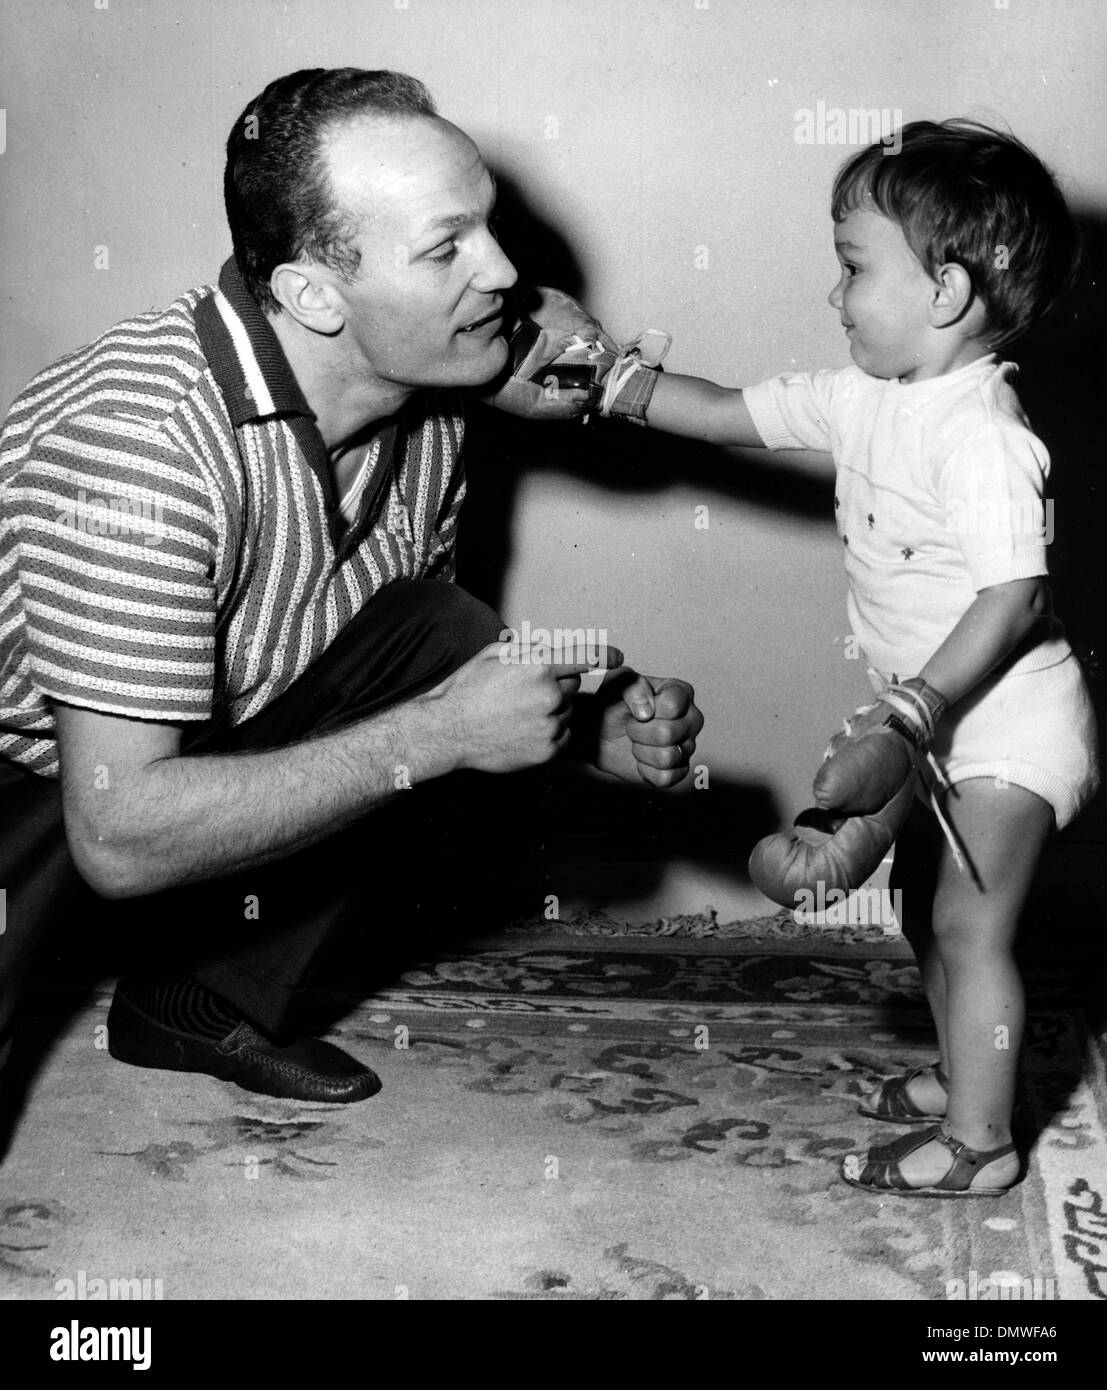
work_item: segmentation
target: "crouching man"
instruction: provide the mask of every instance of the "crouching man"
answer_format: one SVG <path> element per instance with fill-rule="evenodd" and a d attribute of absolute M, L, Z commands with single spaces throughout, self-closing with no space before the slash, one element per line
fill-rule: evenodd
<path fill-rule="evenodd" d="M 517 276 L 489 228 L 495 187 L 475 145 L 436 112 L 422 84 L 399 74 L 343 69 L 302 71 L 275 81 L 247 107 L 228 139 L 225 191 L 234 252 L 214 286 L 188 291 L 167 309 L 128 320 L 41 373 L 12 406 L 0 455 L 0 885 L 6 892 L 6 928 L 0 936 L 0 1064 L 37 943 L 80 879 L 102 898 L 148 903 L 149 929 L 177 948 L 174 966 L 124 976 L 108 1016 L 111 1055 L 135 1065 L 210 1074 L 267 1095 L 346 1103 L 375 1094 L 379 1078 L 333 1044 L 288 1033 L 292 1007 L 353 886 L 387 870 L 380 826 L 399 790 L 469 769 L 508 774 L 577 751 L 614 776 L 664 789 L 684 778 L 702 721 L 687 683 L 621 672 L 588 696 L 578 692 L 585 663 L 543 664 L 504 647 L 500 617 L 451 582 L 460 507 L 464 396 L 476 394 L 517 413 L 569 418 L 585 408 L 581 391 L 554 400 L 506 372 L 505 299 Z M 599 331 L 577 305 L 549 294 L 535 315 L 548 334 L 550 360 L 574 331 Z M 351 858 L 349 827 L 365 828 Z"/>

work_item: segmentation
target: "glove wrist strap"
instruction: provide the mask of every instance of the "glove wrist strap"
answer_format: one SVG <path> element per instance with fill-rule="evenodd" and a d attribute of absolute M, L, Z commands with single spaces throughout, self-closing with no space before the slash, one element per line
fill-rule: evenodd
<path fill-rule="evenodd" d="M 881 700 L 895 711 L 885 722 L 920 749 L 927 747 L 934 737 L 936 727 L 947 707 L 946 699 L 921 677 L 917 676 L 904 681 L 890 683 L 881 694 Z"/>
<path fill-rule="evenodd" d="M 650 328 L 623 349 L 605 376 L 599 406 L 600 414 L 605 417 L 617 416 L 641 425 L 647 424 L 647 410 L 661 367 L 661 363 L 671 344 L 671 334 Z"/>
<path fill-rule="evenodd" d="M 647 424 L 647 411 L 660 368 L 647 366 L 641 362 L 636 349 L 616 360 L 605 379 L 598 412 L 604 417 L 618 416 L 641 425 Z"/>

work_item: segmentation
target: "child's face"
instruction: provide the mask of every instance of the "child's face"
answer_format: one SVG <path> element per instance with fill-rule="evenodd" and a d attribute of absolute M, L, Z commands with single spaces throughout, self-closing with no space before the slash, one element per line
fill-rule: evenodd
<path fill-rule="evenodd" d="M 928 310 L 937 287 L 908 245 L 898 224 L 868 207 L 854 208 L 835 228 L 835 247 L 843 272 L 829 299 L 847 329 L 853 360 L 862 370 L 876 377 L 911 380 L 928 365 L 927 357 L 934 344 Z"/>

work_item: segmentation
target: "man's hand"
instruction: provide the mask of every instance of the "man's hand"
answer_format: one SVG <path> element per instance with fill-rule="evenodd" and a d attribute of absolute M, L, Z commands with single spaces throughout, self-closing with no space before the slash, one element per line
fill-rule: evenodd
<path fill-rule="evenodd" d="M 519 307 L 525 316 L 541 329 L 541 334 L 528 355 L 524 374 L 502 378 L 495 391 L 482 397 L 486 403 L 521 417 L 536 420 L 564 420 L 577 418 L 586 412 L 590 399 L 588 390 L 558 388 L 555 383 L 544 385 L 530 379 L 557 358 L 576 338 L 599 341 L 614 352 L 618 347 L 607 335 L 598 321 L 572 297 L 550 287 L 536 287 Z"/>
<path fill-rule="evenodd" d="M 456 767 L 495 773 L 510 772 L 548 762 L 567 747 L 571 734 L 570 721 L 581 675 L 601 665 L 621 666 L 622 653 L 608 648 L 598 662 L 551 663 L 548 650 L 534 649 L 518 642 L 493 642 L 423 697 L 455 749 Z"/>
<path fill-rule="evenodd" d="M 695 704 L 693 686 L 676 678 L 646 677 L 625 668 L 610 675 L 594 695 L 581 697 L 576 703 L 573 744 L 577 754 L 600 770 L 632 783 L 644 782 L 661 790 L 678 784 L 687 776 L 697 737 L 705 720 Z"/>

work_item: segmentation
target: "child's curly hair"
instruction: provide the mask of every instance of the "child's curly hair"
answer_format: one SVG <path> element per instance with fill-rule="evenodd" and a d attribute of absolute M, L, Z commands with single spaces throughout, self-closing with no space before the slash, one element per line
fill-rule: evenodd
<path fill-rule="evenodd" d="M 921 264 L 932 276 L 943 264 L 956 263 L 964 268 L 986 310 L 989 346 L 998 347 L 1020 336 L 1073 286 L 1079 268 L 1080 238 L 1055 179 L 1036 155 L 1014 136 L 965 118 L 941 122 L 919 121 L 905 124 L 897 134 L 897 146 L 879 141 L 850 158 L 837 173 L 832 194 L 832 214 L 838 222 L 867 199 L 883 214 L 897 223 Z"/>

